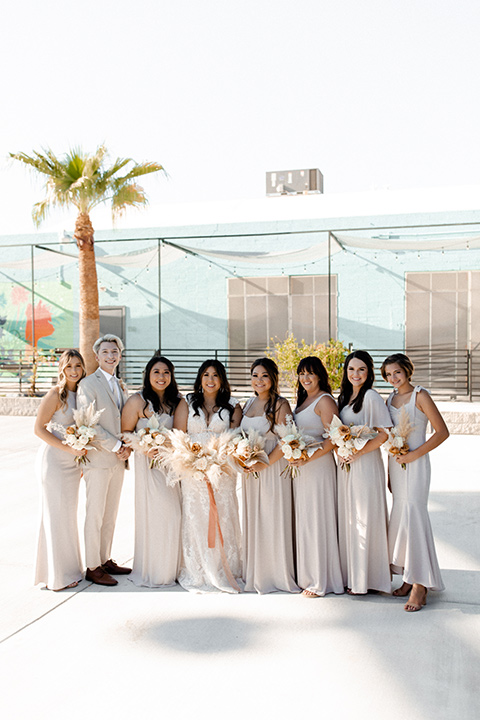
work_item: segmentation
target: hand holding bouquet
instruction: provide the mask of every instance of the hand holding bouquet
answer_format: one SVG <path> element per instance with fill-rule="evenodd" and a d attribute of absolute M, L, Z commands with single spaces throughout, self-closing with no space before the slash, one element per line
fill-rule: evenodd
<path fill-rule="evenodd" d="M 134 432 L 125 432 L 121 435 L 125 443 L 134 450 L 143 454 L 148 455 L 151 459 L 150 464 L 150 468 L 161 466 L 161 457 L 159 453 L 160 448 L 164 448 L 170 441 L 169 430 L 166 429 L 164 425 L 160 425 L 158 417 L 154 412 L 149 418 L 146 427 Z"/>
<path fill-rule="evenodd" d="M 358 453 L 366 444 L 370 440 L 376 437 L 377 431 L 365 425 L 349 425 L 343 424 L 339 417 L 334 416 L 327 431 L 324 435 L 325 438 L 330 438 L 331 442 L 338 448 L 337 453 L 345 470 L 349 473 L 350 469 L 349 458 Z"/>
<path fill-rule="evenodd" d="M 411 422 L 405 407 L 401 407 L 398 424 L 388 430 L 388 437 L 383 447 L 394 457 L 406 455 L 410 450 L 407 440 L 414 427 Z M 401 466 L 405 471 L 406 467 L 406 464 L 401 462 Z"/>
<path fill-rule="evenodd" d="M 218 487 L 224 475 L 232 476 L 233 472 L 230 459 L 230 446 L 232 435 L 230 431 L 225 432 L 218 436 L 213 435 L 205 445 L 191 439 L 188 433 L 176 429 L 168 432 L 168 443 L 163 445 L 159 451 L 160 463 L 168 468 L 168 483 L 173 485 L 181 481 L 182 477 L 192 477 L 197 480 L 211 482 L 213 486 Z"/>
<path fill-rule="evenodd" d="M 322 447 L 322 443 L 314 438 L 304 433 L 294 422 L 291 415 L 287 415 L 285 424 L 275 425 L 275 431 L 279 438 L 279 443 L 284 457 L 289 463 L 281 474 L 288 473 L 291 479 L 295 478 L 298 472 L 298 468 L 294 465 L 290 464 L 293 461 L 302 460 L 306 461 L 314 454 L 316 450 Z"/>
<path fill-rule="evenodd" d="M 230 442 L 230 453 L 233 460 L 241 469 L 245 470 L 250 468 L 258 462 L 269 465 L 269 459 L 267 454 L 264 449 L 265 447 L 265 437 L 252 427 L 249 430 L 234 434 Z M 255 478 L 259 477 L 259 472 L 253 472 L 252 474 Z"/>
<path fill-rule="evenodd" d="M 76 423 L 65 428 L 65 427 L 57 423 L 50 423 L 48 429 L 58 431 L 63 437 L 63 443 L 77 451 L 96 449 L 92 444 L 97 432 L 95 428 L 103 410 L 95 411 L 95 403 L 93 402 L 85 408 L 81 408 L 73 410 L 73 416 Z M 86 453 L 75 456 L 75 462 L 78 464 L 86 464 L 88 460 Z"/>

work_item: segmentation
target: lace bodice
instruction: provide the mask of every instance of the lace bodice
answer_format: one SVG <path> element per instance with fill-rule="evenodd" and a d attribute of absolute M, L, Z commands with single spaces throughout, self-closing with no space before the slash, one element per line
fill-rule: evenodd
<path fill-rule="evenodd" d="M 208 436 L 212 434 L 218 435 L 230 428 L 230 417 L 228 411 L 224 409 L 214 412 L 208 423 L 203 408 L 199 408 L 198 415 L 195 415 L 190 401 L 188 402 L 189 408 L 187 426 L 187 431 L 190 436 L 200 441 L 208 439 Z M 233 403 L 229 404 L 234 407 Z"/>

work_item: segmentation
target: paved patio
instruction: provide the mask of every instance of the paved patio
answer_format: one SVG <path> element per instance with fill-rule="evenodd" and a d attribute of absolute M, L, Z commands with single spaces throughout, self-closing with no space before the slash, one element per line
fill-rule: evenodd
<path fill-rule="evenodd" d="M 456 435 L 432 453 L 433 477 L 430 507 L 439 557 L 447 591 L 429 596 L 427 607 L 415 615 L 403 612 L 401 600 L 385 596 L 331 596 L 311 601 L 295 595 L 194 595 L 177 588 L 165 591 L 137 588 L 124 577 L 113 590 L 82 582 L 77 589 L 55 593 L 31 586 L 38 516 L 38 490 L 34 469 L 38 439 L 33 436 L 33 417 L 0 417 L 1 498 L 0 515 L 2 606 L 0 630 L 1 697 L 2 717 L 8 720 L 33 717 L 70 718 L 113 716 L 120 719 L 140 715 L 221 715 L 227 717 L 303 717 L 308 720 L 325 715 L 358 720 L 380 718 L 391 720 L 477 720 L 479 716 L 478 681 L 480 674 L 480 541 L 479 524 L 480 508 L 479 437 Z M 131 560 L 133 545 L 133 471 L 126 475 L 114 547 L 114 559 L 123 563 Z"/>

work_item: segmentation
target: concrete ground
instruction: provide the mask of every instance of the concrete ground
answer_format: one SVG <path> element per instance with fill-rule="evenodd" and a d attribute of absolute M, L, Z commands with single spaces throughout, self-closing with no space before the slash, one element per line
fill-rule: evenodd
<path fill-rule="evenodd" d="M 333 596 L 312 600 L 289 594 L 194 595 L 177 588 L 165 591 L 138 588 L 123 577 L 116 588 L 108 589 L 82 582 L 77 589 L 55 593 L 32 585 L 39 503 L 34 468 L 38 440 L 32 433 L 34 417 L 0 417 L 0 539 L 1 589 L 0 640 L 1 716 L 6 720 L 31 717 L 72 718 L 108 716 L 119 718 L 168 715 L 197 716 L 309 718 L 329 716 L 359 720 L 377 718 L 392 720 L 477 720 L 480 715 L 479 687 L 480 669 L 480 592 L 479 473 L 480 437 L 454 436 L 432 453 L 433 476 L 430 507 L 439 558 L 447 590 L 441 594 L 430 594 L 426 608 L 412 615 L 403 611 L 403 600 L 385 596 Z M 133 545 L 133 472 L 126 475 L 114 546 L 114 558 L 123 564 L 131 561 Z"/>

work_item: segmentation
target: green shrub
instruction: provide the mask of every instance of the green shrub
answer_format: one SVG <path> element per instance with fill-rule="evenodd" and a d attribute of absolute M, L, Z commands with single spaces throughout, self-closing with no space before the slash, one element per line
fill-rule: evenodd
<path fill-rule="evenodd" d="M 348 349 L 339 341 L 330 340 L 329 344 L 307 344 L 303 339 L 299 343 L 292 334 L 289 334 L 283 342 L 278 341 L 266 349 L 266 355 L 277 363 L 280 372 L 281 384 L 290 388 L 292 393 L 296 393 L 297 376 L 296 369 L 301 359 L 310 356 L 319 357 L 327 370 L 332 390 L 337 390 L 340 386 L 344 361 L 348 353 Z"/>

